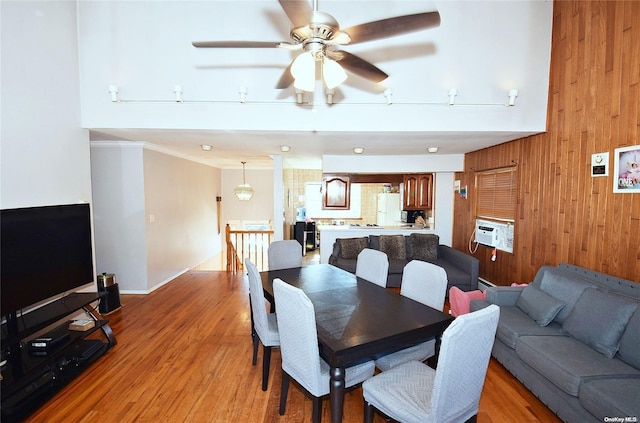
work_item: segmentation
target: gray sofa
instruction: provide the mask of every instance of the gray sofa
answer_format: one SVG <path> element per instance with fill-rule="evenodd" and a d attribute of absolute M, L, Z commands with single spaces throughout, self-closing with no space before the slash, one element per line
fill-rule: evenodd
<path fill-rule="evenodd" d="M 492 355 L 565 422 L 576 423 L 593 422 L 638 421 L 640 415 L 640 284 L 568 264 L 561 264 L 556 267 L 542 266 L 532 282 L 525 287 L 488 287 L 485 300 L 471 300 L 471 312 L 495 303 L 501 307 L 500 318 Z"/>
<path fill-rule="evenodd" d="M 365 237 L 337 239 L 333 246 L 333 250 L 328 263 L 353 273 L 356 269 L 357 255 L 364 247 L 383 251 L 387 254 L 389 261 L 389 269 L 387 281 L 387 287 L 400 287 L 404 266 L 413 259 L 428 261 L 444 268 L 447 274 L 448 280 L 447 294 L 450 287 L 456 286 L 465 292 L 478 289 L 479 262 L 476 258 L 445 245 L 439 244 L 439 235 L 414 233 L 409 235 L 370 235 Z"/>

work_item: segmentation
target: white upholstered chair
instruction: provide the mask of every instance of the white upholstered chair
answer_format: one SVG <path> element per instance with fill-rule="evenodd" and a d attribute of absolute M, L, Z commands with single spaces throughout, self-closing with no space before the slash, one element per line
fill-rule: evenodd
<path fill-rule="evenodd" d="M 383 252 L 378 250 L 365 248 L 357 255 L 356 270 L 356 276 L 383 287 L 386 287 L 389 264 L 387 255 Z"/>
<path fill-rule="evenodd" d="M 319 423 L 322 412 L 322 397 L 328 394 L 330 390 L 330 366 L 320 358 L 319 351 L 314 306 L 304 292 L 298 288 L 294 287 L 279 279 L 275 279 L 273 284 L 275 300 L 278 312 L 278 327 L 280 336 L 282 363 L 282 384 L 279 413 L 284 416 L 290 378 L 295 379 L 313 398 L 312 418 L 314 423 Z M 349 387 L 360 383 L 373 375 L 375 368 L 373 361 L 369 361 L 358 365 L 346 368 L 345 375 L 345 386 Z"/>
<path fill-rule="evenodd" d="M 396 421 L 410 423 L 462 422 L 475 419 L 493 345 L 499 316 L 499 307 L 491 305 L 483 309 L 457 317 L 444 332 L 436 370 L 418 361 L 407 362 L 377 375 L 363 383 L 363 393 L 365 404 L 365 423 L 373 422 L 374 407 Z"/>
<path fill-rule="evenodd" d="M 443 310 L 448 279 L 445 271 L 442 267 L 426 262 L 418 260 L 412 260 L 403 269 L 401 289 L 400 294 L 439 311 Z M 376 367 L 383 371 L 412 360 L 423 361 L 435 355 L 435 337 L 424 342 L 381 357 L 375 361 Z"/>
<path fill-rule="evenodd" d="M 288 268 L 302 267 L 302 247 L 298 241 L 294 240 L 283 240 L 279 241 L 275 241 L 270 244 L 268 248 L 268 264 L 269 270 L 276 270 Z"/>
<path fill-rule="evenodd" d="M 271 348 L 279 346 L 280 343 L 275 313 L 267 313 L 263 288 L 259 272 L 255 265 L 247 258 L 245 261 L 245 268 L 247 271 L 249 284 L 250 298 L 250 304 L 253 328 L 252 334 L 253 348 L 253 352 L 252 365 L 256 365 L 259 343 L 263 344 L 262 390 L 266 391 L 268 384 L 270 366 Z"/>

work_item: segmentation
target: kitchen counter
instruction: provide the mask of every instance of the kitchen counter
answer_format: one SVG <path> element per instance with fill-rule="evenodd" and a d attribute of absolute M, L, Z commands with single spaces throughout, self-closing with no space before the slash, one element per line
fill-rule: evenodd
<path fill-rule="evenodd" d="M 435 230 L 418 227 L 402 226 L 386 226 L 384 227 L 376 226 L 327 225 L 321 225 L 317 227 L 320 232 L 320 263 L 328 263 L 329 256 L 331 255 L 334 243 L 337 238 L 354 238 L 372 235 L 406 235 L 412 233 L 433 233 L 438 234 Z"/>

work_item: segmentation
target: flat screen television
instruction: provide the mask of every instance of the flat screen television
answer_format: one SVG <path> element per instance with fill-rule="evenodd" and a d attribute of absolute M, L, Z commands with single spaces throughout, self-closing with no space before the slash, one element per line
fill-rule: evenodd
<path fill-rule="evenodd" d="M 89 204 L 73 204 L 0 210 L 0 314 L 6 316 L 49 298 L 75 290 L 79 287 L 94 281 L 90 211 Z"/>

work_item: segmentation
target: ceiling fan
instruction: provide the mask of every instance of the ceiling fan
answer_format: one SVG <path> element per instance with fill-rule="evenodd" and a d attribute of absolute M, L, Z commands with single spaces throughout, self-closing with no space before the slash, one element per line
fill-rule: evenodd
<path fill-rule="evenodd" d="M 332 89 L 344 82 L 347 76 L 344 69 L 363 78 L 378 83 L 389 77 L 385 72 L 369 62 L 355 55 L 340 49 L 340 45 L 352 44 L 376 40 L 439 26 L 441 16 L 435 11 L 393 17 L 361 24 L 343 30 L 333 16 L 318 10 L 318 0 L 313 0 L 313 9 L 306 0 L 278 0 L 293 26 L 290 32 L 291 41 L 197 41 L 192 43 L 194 47 L 203 48 L 282 48 L 304 51 L 291 62 L 277 83 L 276 88 L 281 89 L 287 88 L 293 83 L 296 88 L 306 91 L 314 91 L 316 66 L 319 61 L 322 65 L 322 75 L 327 88 Z"/>

